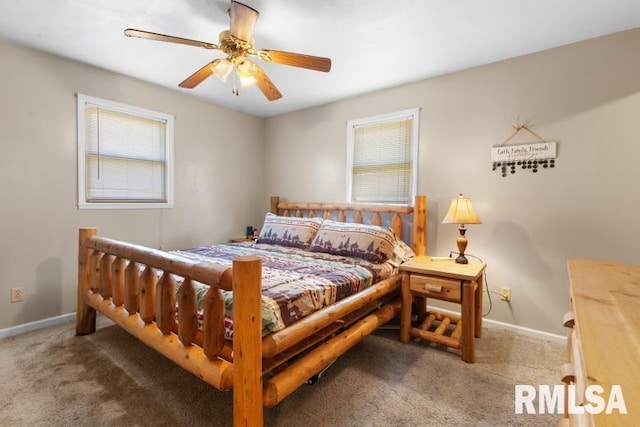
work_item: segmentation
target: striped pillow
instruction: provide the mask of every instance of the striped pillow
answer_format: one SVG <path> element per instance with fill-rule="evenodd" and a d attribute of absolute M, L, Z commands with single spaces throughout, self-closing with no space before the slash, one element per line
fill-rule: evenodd
<path fill-rule="evenodd" d="M 332 254 L 359 258 L 378 263 L 394 258 L 394 249 L 398 240 L 391 229 L 373 225 L 337 222 L 330 220 L 324 220 L 308 250 L 315 252 L 323 252 Z"/>

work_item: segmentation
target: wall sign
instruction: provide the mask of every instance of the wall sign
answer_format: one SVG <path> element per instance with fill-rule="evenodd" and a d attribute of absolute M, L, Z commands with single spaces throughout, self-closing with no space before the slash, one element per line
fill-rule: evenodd
<path fill-rule="evenodd" d="M 515 132 L 504 142 L 500 145 L 495 146 L 491 148 L 491 152 L 492 170 L 500 169 L 502 173 L 502 177 L 506 177 L 507 173 L 508 168 L 513 175 L 518 168 L 531 170 L 533 173 L 537 173 L 540 168 L 554 168 L 556 161 L 556 151 L 557 143 L 546 141 L 530 130 L 525 124 L 521 126 L 514 126 Z M 525 130 L 538 138 L 541 142 L 513 145 L 505 145 L 521 130 Z"/>
<path fill-rule="evenodd" d="M 552 159 L 556 159 L 556 142 L 542 142 L 538 143 L 533 143 L 517 145 L 503 146 L 494 146 L 491 151 L 491 160 L 494 162 L 504 162 Z"/>

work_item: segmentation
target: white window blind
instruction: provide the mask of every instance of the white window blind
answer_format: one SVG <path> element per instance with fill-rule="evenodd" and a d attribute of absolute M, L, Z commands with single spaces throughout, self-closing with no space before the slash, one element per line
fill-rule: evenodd
<path fill-rule="evenodd" d="M 172 204 L 172 143 L 173 117 L 155 112 L 82 95 L 78 95 L 79 179 L 79 207 L 166 207 Z"/>
<path fill-rule="evenodd" d="M 353 120 L 348 123 L 349 158 L 348 183 L 349 201 L 356 202 L 389 203 L 410 204 L 415 193 L 417 172 L 417 161 L 418 109 L 414 109 L 365 119 Z"/>

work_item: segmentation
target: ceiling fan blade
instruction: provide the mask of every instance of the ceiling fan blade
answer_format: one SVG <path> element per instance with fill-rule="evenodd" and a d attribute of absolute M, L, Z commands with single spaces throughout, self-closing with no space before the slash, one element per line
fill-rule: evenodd
<path fill-rule="evenodd" d="M 220 59 L 216 59 L 203 67 L 194 73 L 178 85 L 183 88 L 193 88 L 199 84 L 204 80 L 213 74 L 213 69 L 217 63 L 221 61 Z"/>
<path fill-rule="evenodd" d="M 254 28 L 259 15 L 258 11 L 248 6 L 236 1 L 231 1 L 231 5 L 229 10 L 230 20 L 230 34 L 238 38 L 247 42 L 251 42 L 252 40 Z"/>
<path fill-rule="evenodd" d="M 273 101 L 281 98 L 282 95 L 273 83 L 265 73 L 259 66 L 254 63 L 252 69 L 252 74 L 256 79 L 256 85 L 261 91 L 264 95 L 269 101 Z"/>
<path fill-rule="evenodd" d="M 270 50 L 258 50 L 258 55 L 263 61 L 309 69 L 319 71 L 328 72 L 331 68 L 331 58 L 319 57 L 282 51 Z"/>
<path fill-rule="evenodd" d="M 199 47 L 206 49 L 217 49 L 219 48 L 216 44 L 205 42 L 195 40 L 172 36 L 141 30 L 133 29 L 129 28 L 129 29 L 124 30 L 124 34 L 129 37 L 135 37 L 154 40 L 181 44 L 194 46 Z"/>

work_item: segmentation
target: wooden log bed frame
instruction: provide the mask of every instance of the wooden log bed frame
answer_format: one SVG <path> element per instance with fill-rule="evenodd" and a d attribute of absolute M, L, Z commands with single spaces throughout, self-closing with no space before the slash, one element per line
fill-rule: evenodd
<path fill-rule="evenodd" d="M 262 337 L 261 320 L 261 257 L 245 256 L 234 259 L 232 267 L 184 258 L 175 254 L 97 236 L 97 228 L 80 228 L 79 235 L 78 281 L 76 335 L 92 334 L 96 328 L 96 309 L 130 333 L 174 362 L 219 390 L 233 389 L 233 426 L 260 426 L 264 424 L 263 407 L 273 407 L 369 334 L 399 314 L 400 306 L 398 295 L 401 274 L 395 275 L 302 319 L 282 330 Z M 380 225 L 382 213 L 391 215 L 391 228 L 402 239 L 403 216 L 413 214 L 410 246 L 418 256 L 426 253 L 426 196 L 416 196 L 414 206 L 397 205 L 334 203 L 306 203 L 285 202 L 276 197 L 271 197 L 271 212 L 285 216 L 331 217 L 332 212 L 340 222 L 353 215 L 351 222 L 362 223 L 369 217 L 369 223 Z M 222 290 L 233 291 L 234 336 L 232 342 L 224 339 L 224 303 Z M 203 332 L 198 331 L 196 297 L 192 280 L 209 286 L 204 303 Z M 175 275 L 183 278 L 177 297 Z M 179 303 L 178 321 L 176 326 L 176 297 Z"/>

